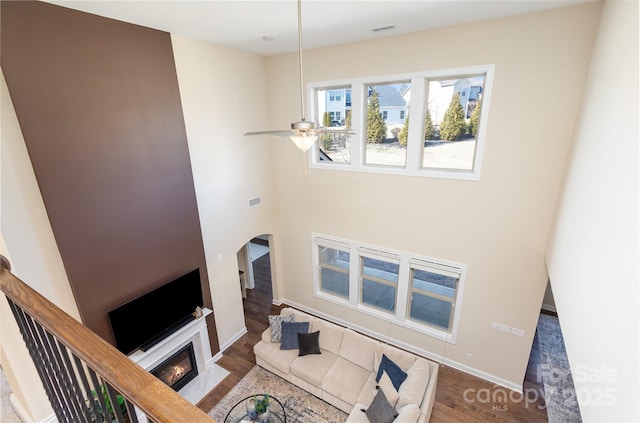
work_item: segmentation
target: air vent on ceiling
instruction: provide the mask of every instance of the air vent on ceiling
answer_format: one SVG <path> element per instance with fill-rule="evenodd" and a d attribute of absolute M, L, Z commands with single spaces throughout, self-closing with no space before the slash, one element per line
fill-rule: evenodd
<path fill-rule="evenodd" d="M 259 205 L 261 202 L 261 197 L 259 196 L 257 197 L 256 197 L 249 199 L 249 207 L 253 207 Z"/>
<path fill-rule="evenodd" d="M 395 26 L 391 25 L 387 26 L 381 27 L 379 27 L 371 29 L 372 32 L 378 32 L 385 31 L 393 29 L 395 29 Z"/>

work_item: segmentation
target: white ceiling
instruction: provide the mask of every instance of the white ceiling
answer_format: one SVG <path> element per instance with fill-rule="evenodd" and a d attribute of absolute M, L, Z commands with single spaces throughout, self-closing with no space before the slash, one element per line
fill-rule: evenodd
<path fill-rule="evenodd" d="M 267 56 L 297 51 L 297 8 L 295 0 L 184 0 L 45 0 L 50 3 L 214 43 L 220 45 Z M 391 36 L 469 22 L 546 10 L 553 8 L 569 6 L 594 0 L 351 0 L 302 0 L 303 48 L 307 49 Z M 387 31 L 371 32 L 373 28 L 391 26 L 396 28 Z M 264 36 L 273 37 L 273 41 L 263 41 Z"/>

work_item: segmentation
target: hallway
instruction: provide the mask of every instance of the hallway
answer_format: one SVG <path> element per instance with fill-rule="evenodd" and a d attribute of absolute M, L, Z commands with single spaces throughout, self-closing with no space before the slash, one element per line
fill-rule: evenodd
<path fill-rule="evenodd" d="M 544 395 L 549 423 L 581 423 L 582 421 L 575 390 L 558 317 L 555 313 L 543 311 L 540 315 L 532 347 L 529 364 L 525 378 L 524 389 L 531 395 Z"/>

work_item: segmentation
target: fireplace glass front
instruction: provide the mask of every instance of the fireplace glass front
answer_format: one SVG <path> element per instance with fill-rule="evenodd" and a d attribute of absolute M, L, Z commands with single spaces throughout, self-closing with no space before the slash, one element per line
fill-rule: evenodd
<path fill-rule="evenodd" d="M 151 371 L 152 374 L 176 391 L 178 391 L 197 376 L 198 373 L 194 355 L 193 344 L 191 343 L 182 348 L 172 355 Z"/>

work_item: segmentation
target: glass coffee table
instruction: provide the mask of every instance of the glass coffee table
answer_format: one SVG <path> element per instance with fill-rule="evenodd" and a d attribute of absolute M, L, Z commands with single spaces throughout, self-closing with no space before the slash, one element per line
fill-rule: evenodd
<path fill-rule="evenodd" d="M 267 395 L 265 394 L 255 394 L 244 398 L 234 405 L 225 418 L 224 423 L 228 423 L 257 422 L 257 419 L 251 420 L 247 413 L 247 401 L 255 397 L 261 398 Z M 286 423 L 286 414 L 282 403 L 276 398 L 270 395 L 269 396 L 270 423 Z"/>

